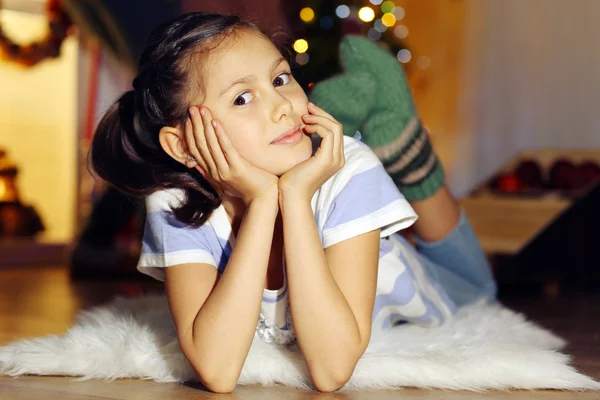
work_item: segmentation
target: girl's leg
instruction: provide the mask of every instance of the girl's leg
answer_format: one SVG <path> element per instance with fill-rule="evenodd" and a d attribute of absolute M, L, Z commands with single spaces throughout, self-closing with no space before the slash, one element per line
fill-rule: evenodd
<path fill-rule="evenodd" d="M 484 296 L 491 302 L 496 301 L 497 291 L 497 286 L 493 276 L 489 262 L 463 210 L 460 210 L 459 222 L 448 235 L 438 241 L 425 241 L 416 234 L 416 249 L 431 274 L 444 288 L 452 300 L 459 306 L 470 303 Z"/>
<path fill-rule="evenodd" d="M 428 270 L 447 291 L 449 296 L 460 306 L 481 297 L 485 297 L 492 301 L 496 299 L 497 289 L 488 260 L 464 212 L 458 205 L 448 189 L 444 186 L 433 195 L 424 200 L 410 203 L 420 217 L 414 226 L 415 232 L 416 248 Z"/>

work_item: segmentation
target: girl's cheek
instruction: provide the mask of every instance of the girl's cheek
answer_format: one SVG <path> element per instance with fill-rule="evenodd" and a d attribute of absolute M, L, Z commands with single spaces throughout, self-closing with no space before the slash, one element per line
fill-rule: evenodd
<path fill-rule="evenodd" d="M 302 94 L 298 96 L 295 102 L 302 111 L 303 113 L 307 113 L 308 107 L 308 99 L 306 95 L 305 95 L 303 91 Z"/>

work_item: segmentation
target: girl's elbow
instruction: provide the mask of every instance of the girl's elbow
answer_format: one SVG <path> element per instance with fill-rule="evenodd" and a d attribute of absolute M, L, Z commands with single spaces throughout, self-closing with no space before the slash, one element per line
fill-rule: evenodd
<path fill-rule="evenodd" d="M 237 384 L 236 380 L 226 378 L 222 375 L 209 375 L 203 374 L 196 372 L 196 376 L 199 381 L 210 391 L 215 393 L 222 394 L 231 393 L 235 388 Z"/>
<path fill-rule="evenodd" d="M 215 360 L 203 360 L 202 362 L 197 358 L 187 358 L 195 373 L 196 379 L 207 389 L 212 392 L 219 393 L 230 393 L 235 389 L 240 373 L 235 374 L 236 371 L 231 370 L 232 363 L 228 363 L 228 365 L 221 365 Z"/>
<path fill-rule="evenodd" d="M 225 363 L 223 357 L 215 358 L 216 356 L 211 357 L 207 356 L 205 351 L 200 350 L 193 344 L 191 340 L 180 340 L 180 345 L 188 362 L 193 369 L 197 380 L 207 389 L 212 392 L 219 393 L 231 393 L 236 386 L 241 372 L 241 367 L 238 369 L 234 368 L 235 363 L 230 361 Z M 204 357 L 198 356 L 204 353 Z"/>
<path fill-rule="evenodd" d="M 335 372 L 337 373 L 329 374 L 326 376 L 321 377 L 317 376 L 312 376 L 313 384 L 316 390 L 327 393 L 336 391 L 343 387 L 349 380 L 352 374 L 343 373 L 340 371 Z"/>
<path fill-rule="evenodd" d="M 337 364 L 338 365 L 326 367 L 316 368 L 310 371 L 311 378 L 315 389 L 321 392 L 333 392 L 344 386 L 350 379 L 353 373 L 356 364 L 348 365 L 349 366 Z"/>
<path fill-rule="evenodd" d="M 327 362 L 321 362 L 309 369 L 312 380 L 315 388 L 322 392 L 332 392 L 337 390 L 344 386 L 351 378 L 358 362 L 366 349 L 366 345 L 359 348 L 354 352 L 350 351 L 346 353 L 344 357 L 338 359 L 332 365 L 331 358 L 326 358 Z"/>

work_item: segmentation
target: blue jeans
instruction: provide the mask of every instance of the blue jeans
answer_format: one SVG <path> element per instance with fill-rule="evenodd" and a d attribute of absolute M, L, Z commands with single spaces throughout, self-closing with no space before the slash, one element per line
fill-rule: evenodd
<path fill-rule="evenodd" d="M 497 300 L 497 286 L 494 280 L 489 262 L 463 210 L 461 210 L 460 220 L 455 228 L 443 239 L 433 242 L 426 242 L 416 236 L 416 248 L 421 260 L 433 278 L 437 280 L 457 306 L 465 305 L 485 296 L 491 303 Z"/>

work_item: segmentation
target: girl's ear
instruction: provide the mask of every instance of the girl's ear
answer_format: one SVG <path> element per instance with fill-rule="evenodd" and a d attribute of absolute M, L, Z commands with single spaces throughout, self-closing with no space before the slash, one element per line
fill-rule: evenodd
<path fill-rule="evenodd" d="M 194 160 L 190 158 L 190 154 L 187 150 L 187 145 L 183 136 L 183 131 L 177 127 L 164 126 L 159 132 L 159 142 L 164 151 L 175 160 L 183 164 L 188 168 L 195 168 L 206 178 L 206 171 Z"/>
<path fill-rule="evenodd" d="M 164 126 L 159 132 L 159 142 L 164 151 L 175 160 L 185 165 L 189 168 L 194 168 L 197 164 L 189 159 L 190 154 L 187 150 L 187 146 L 183 137 L 183 132 L 180 128 L 176 127 Z"/>

